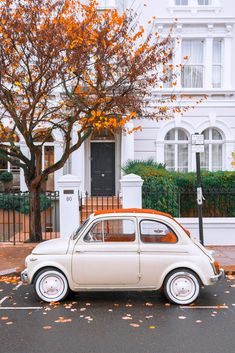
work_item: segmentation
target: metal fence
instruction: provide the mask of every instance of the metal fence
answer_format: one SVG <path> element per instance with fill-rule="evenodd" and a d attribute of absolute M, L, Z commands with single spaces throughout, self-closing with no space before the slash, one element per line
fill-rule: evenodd
<path fill-rule="evenodd" d="M 143 207 L 157 210 L 168 213 L 176 217 L 197 217 L 198 215 L 197 197 L 196 190 L 179 191 L 178 188 L 167 188 L 156 186 L 143 185 L 142 193 L 143 201 Z M 205 189 L 203 192 L 204 199 L 203 204 L 203 217 L 235 217 L 235 189 Z"/>
<path fill-rule="evenodd" d="M 80 210 L 81 222 L 82 222 L 93 212 L 101 210 L 116 209 L 122 208 L 122 205 L 119 197 L 117 196 L 89 196 L 88 192 L 86 192 L 84 196 L 80 196 Z"/>
<path fill-rule="evenodd" d="M 30 238 L 29 225 L 30 225 L 29 204 L 29 199 L 30 195 L 29 192 L 12 192 L 8 193 L 0 193 L 0 242 L 9 242 L 13 243 L 22 242 L 29 242 Z M 47 240 L 59 237 L 59 194 L 58 190 L 53 192 L 44 192 L 40 194 L 41 214 L 42 236 L 42 240 Z"/>

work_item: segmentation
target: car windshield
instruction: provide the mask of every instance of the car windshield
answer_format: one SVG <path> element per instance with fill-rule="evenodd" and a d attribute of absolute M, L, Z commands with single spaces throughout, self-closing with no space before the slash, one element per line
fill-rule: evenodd
<path fill-rule="evenodd" d="M 72 235 L 72 239 L 76 239 L 88 223 L 90 219 L 90 217 L 88 217 L 76 230 Z"/>

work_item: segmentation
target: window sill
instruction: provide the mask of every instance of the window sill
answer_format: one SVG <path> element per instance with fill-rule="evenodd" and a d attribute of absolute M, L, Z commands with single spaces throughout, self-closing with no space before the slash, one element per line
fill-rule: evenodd
<path fill-rule="evenodd" d="M 219 6 L 201 5 L 199 6 L 172 6 L 168 7 L 168 11 L 172 14 L 178 12 L 187 12 L 192 14 L 196 14 L 202 12 L 211 12 L 217 14 L 221 11 L 222 8 Z"/>

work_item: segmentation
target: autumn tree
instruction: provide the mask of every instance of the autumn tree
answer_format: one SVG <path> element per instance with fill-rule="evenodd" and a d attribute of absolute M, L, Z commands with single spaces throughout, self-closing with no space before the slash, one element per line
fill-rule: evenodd
<path fill-rule="evenodd" d="M 168 117 L 182 109 L 176 104 L 168 106 L 166 101 L 175 102 L 177 97 L 173 94 L 161 100 L 152 98 L 152 90 L 168 79 L 166 68 L 172 58 L 173 49 L 170 35 L 163 39 L 157 33 L 145 34 L 143 28 L 138 25 L 135 14 L 130 11 L 120 14 L 116 10 L 97 12 L 97 3 L 92 0 L 86 5 L 76 0 L 1 0 L 0 5 L 0 135 L 0 157 L 23 169 L 26 184 L 30 193 L 30 239 L 39 241 L 41 237 L 40 204 L 40 190 L 50 174 L 63 167 L 71 153 L 78 149 L 87 138 L 95 131 L 105 129 L 115 132 L 126 131 L 126 125 L 128 121 L 140 118 L 159 119 Z M 64 139 L 64 150 L 59 160 L 46 168 L 42 169 L 42 147 L 54 131 L 59 129 Z M 25 143 L 30 153 L 27 155 L 18 147 L 16 135 Z M 76 142 L 71 136 L 76 130 Z"/>

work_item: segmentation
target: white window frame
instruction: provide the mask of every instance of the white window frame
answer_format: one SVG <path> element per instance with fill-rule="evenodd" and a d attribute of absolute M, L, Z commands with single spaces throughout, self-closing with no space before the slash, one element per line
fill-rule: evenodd
<path fill-rule="evenodd" d="M 224 64 L 223 60 L 224 56 L 224 42 L 223 38 L 213 38 L 212 51 L 212 81 L 211 83 L 212 87 L 216 89 L 217 88 L 219 89 L 223 87 L 224 83 Z M 220 63 L 214 63 L 213 57 L 214 45 L 215 41 L 220 41 L 221 43 L 221 54 Z M 218 87 L 214 87 L 213 82 L 213 68 L 216 66 L 220 66 L 220 71 L 221 79 L 220 86 Z"/>
<path fill-rule="evenodd" d="M 190 168 L 190 145 L 189 134 L 183 129 L 179 127 L 180 128 L 174 128 L 169 130 L 166 134 L 164 140 L 164 163 L 166 163 L 165 160 L 165 151 L 166 145 L 174 145 L 174 167 L 172 168 L 173 167 L 168 168 L 166 164 L 166 169 L 176 171 L 181 172 L 183 171 L 179 170 L 179 164 L 178 151 L 179 145 L 186 144 L 188 145 L 188 160 L 187 171 L 185 172 L 189 172 Z M 171 131 L 172 130 L 174 130 L 175 139 L 173 140 L 168 140 L 166 139 L 167 133 Z M 179 130 L 182 130 L 185 134 L 187 136 L 187 140 L 178 140 Z"/>
<path fill-rule="evenodd" d="M 224 140 L 223 135 L 220 130 L 215 127 L 210 127 L 205 129 L 202 131 L 202 135 L 206 130 L 209 130 L 209 139 L 205 140 L 207 139 L 204 140 L 204 145 L 208 145 L 209 147 L 209 158 L 208 169 L 203 168 L 203 170 L 214 171 L 216 171 L 223 170 L 224 162 Z M 213 170 L 212 165 L 212 146 L 215 145 L 220 145 L 222 146 L 221 153 L 221 169 L 219 169 Z M 212 131 L 215 130 L 221 135 L 222 139 L 218 140 L 212 139 Z"/>
<path fill-rule="evenodd" d="M 181 77 L 181 87 L 186 90 L 191 89 L 201 90 L 202 89 L 205 87 L 205 47 L 205 38 L 198 37 L 200 38 L 183 37 L 181 43 L 181 48 L 182 62 L 185 67 L 189 67 L 198 66 L 202 67 L 202 86 L 200 87 L 195 87 L 191 85 L 190 87 L 183 86 L 183 70 L 182 68 Z M 196 42 L 196 41 L 200 41 L 202 42 L 203 50 L 203 54 L 202 63 L 200 64 L 192 62 L 189 64 L 183 62 L 183 44 L 185 41 Z M 190 56 L 190 54 L 185 53 L 186 55 Z"/>

